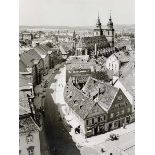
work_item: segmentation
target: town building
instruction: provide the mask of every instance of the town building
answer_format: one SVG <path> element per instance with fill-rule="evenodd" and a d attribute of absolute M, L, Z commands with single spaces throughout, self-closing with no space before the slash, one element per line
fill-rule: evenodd
<path fill-rule="evenodd" d="M 131 119 L 132 111 L 132 106 L 131 104 L 125 95 L 122 90 L 112 86 L 111 85 L 104 82 L 102 82 L 91 77 L 89 77 L 86 83 L 82 89 L 83 90 L 80 90 L 74 86 L 71 80 L 70 79 L 65 88 L 64 94 L 64 98 L 68 106 L 68 113 L 69 115 L 73 115 L 75 121 L 77 121 L 80 126 L 81 132 L 87 137 L 104 133 L 123 126 L 123 124 L 128 123 L 130 123 Z"/>
<path fill-rule="evenodd" d="M 44 63 L 42 58 L 37 53 L 34 49 L 31 49 L 31 50 L 23 52 L 20 56 L 20 59 L 26 67 L 26 68 L 30 73 L 31 71 L 33 82 L 33 86 L 37 86 L 36 85 L 40 84 L 43 78 L 44 70 Z"/>
<path fill-rule="evenodd" d="M 36 155 L 34 154 L 38 155 L 41 155 L 40 150 L 40 145 L 39 132 L 39 128 L 32 118 L 33 117 L 26 117 L 19 120 L 19 155 Z"/>
<path fill-rule="evenodd" d="M 129 68 L 128 71 L 125 76 L 121 76 L 120 78 L 115 78 L 113 81 L 114 88 L 115 87 L 120 88 L 126 96 L 132 105 L 132 111 L 134 114 L 135 110 L 135 69 L 133 68 Z"/>
<path fill-rule="evenodd" d="M 66 66 L 66 82 L 70 81 L 68 80 L 70 79 L 76 87 L 80 89 L 81 88 L 84 86 L 89 76 L 91 76 L 91 73 L 95 71 L 95 67 L 96 63 L 94 62 L 87 61 L 89 60 L 89 56 L 87 55 L 82 55 L 80 56 L 70 56 L 67 61 Z"/>
<path fill-rule="evenodd" d="M 130 61 L 130 57 L 125 54 L 125 52 L 121 51 L 120 52 L 112 54 L 112 55 L 107 58 L 106 63 L 106 67 L 108 70 L 112 70 L 114 73 L 118 73 L 119 72 L 122 65 L 124 65 L 124 64 L 129 62 Z"/>
<path fill-rule="evenodd" d="M 36 122 L 37 122 L 37 119 L 35 109 L 33 102 L 33 98 L 34 98 L 29 90 L 25 88 L 23 89 L 22 90 L 20 86 L 19 97 L 19 154 L 22 155 L 36 155 L 34 154 L 40 155 L 40 141 L 39 134 L 40 130 Z M 24 84 L 25 79 L 23 80 L 19 79 L 22 81 L 19 81 L 24 83 L 22 85 L 26 86 L 27 85 L 26 82 Z"/>
<path fill-rule="evenodd" d="M 58 48 L 60 48 L 61 55 L 63 59 L 67 59 L 69 53 L 67 48 L 64 48 L 66 47 L 62 45 Z"/>
<path fill-rule="evenodd" d="M 21 34 L 20 39 L 26 41 L 24 40 L 28 40 L 32 41 L 33 39 L 33 34 L 29 32 L 22 32 L 22 36 Z"/>
<path fill-rule="evenodd" d="M 50 68 L 50 60 L 51 62 L 50 58 L 51 60 L 50 54 L 49 54 L 51 50 L 48 46 L 44 45 L 42 45 L 38 44 L 38 45 L 34 47 L 34 49 L 40 56 L 43 60 L 44 64 L 44 75 L 47 75 Z"/>

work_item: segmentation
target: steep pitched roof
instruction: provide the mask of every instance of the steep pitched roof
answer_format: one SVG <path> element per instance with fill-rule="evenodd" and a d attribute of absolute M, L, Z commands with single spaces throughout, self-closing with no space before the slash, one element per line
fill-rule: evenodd
<path fill-rule="evenodd" d="M 51 49 L 45 45 L 39 45 L 34 48 L 34 49 L 40 56 L 43 55 L 47 55 L 49 50 L 50 52 L 51 50 Z"/>
<path fill-rule="evenodd" d="M 19 91 L 19 115 L 22 115 L 31 113 L 30 106 L 29 105 L 28 98 L 26 93 L 22 91 Z"/>
<path fill-rule="evenodd" d="M 28 86 L 32 85 L 32 79 L 27 77 L 27 76 L 19 74 L 19 87 Z"/>
<path fill-rule="evenodd" d="M 103 34 L 102 36 L 98 36 L 88 37 L 84 37 L 80 39 L 77 45 L 77 47 L 81 47 L 86 48 L 89 50 L 94 50 L 95 46 L 94 48 L 95 44 L 97 44 L 98 49 L 102 49 L 105 48 L 110 47 L 110 45 L 107 39 Z"/>
<path fill-rule="evenodd" d="M 126 55 L 125 54 L 123 51 L 119 51 L 121 52 L 115 53 L 114 54 L 119 61 L 122 62 L 128 62 L 130 59 L 130 57 Z"/>
<path fill-rule="evenodd" d="M 19 63 L 19 72 L 28 72 L 27 67 L 20 58 Z"/>
<path fill-rule="evenodd" d="M 132 67 L 128 72 L 126 76 L 120 78 L 119 80 L 122 84 L 129 92 L 132 96 L 135 96 L 135 71 Z"/>
<path fill-rule="evenodd" d="M 65 50 L 64 46 L 61 45 L 60 48 L 60 52 L 61 50 L 62 55 L 66 55 L 67 53 L 66 48 Z"/>
<path fill-rule="evenodd" d="M 19 120 L 19 132 L 20 136 L 22 134 L 33 132 L 38 132 L 40 129 L 39 128 L 32 118 L 33 117 L 25 117 L 27 118 L 23 118 Z"/>
<path fill-rule="evenodd" d="M 66 86 L 65 88 L 64 95 L 65 100 L 69 107 L 73 109 L 72 110 L 76 112 L 82 119 L 85 119 L 86 117 L 89 113 L 93 106 L 94 106 L 95 102 L 87 97 L 87 96 L 82 93 L 82 91 L 81 91 L 74 86 L 73 86 L 71 82 L 69 82 Z"/>
<path fill-rule="evenodd" d="M 91 77 L 89 77 L 88 80 L 82 90 L 85 93 L 89 96 L 90 95 L 92 97 L 98 94 L 98 98 L 97 101 L 100 106 L 107 112 L 110 107 L 119 89 L 116 88 L 107 83 L 103 82 L 102 82 Z"/>
<path fill-rule="evenodd" d="M 28 51 L 23 52 L 20 56 L 20 58 L 26 66 L 32 67 L 34 63 L 34 60 L 40 60 L 41 58 L 39 54 L 33 49 L 31 49 Z"/>

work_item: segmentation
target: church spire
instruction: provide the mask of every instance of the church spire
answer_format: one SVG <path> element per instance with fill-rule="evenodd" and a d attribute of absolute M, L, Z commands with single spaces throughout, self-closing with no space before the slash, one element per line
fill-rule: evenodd
<path fill-rule="evenodd" d="M 109 20 L 107 24 L 107 26 L 111 29 L 113 29 L 113 24 L 111 16 L 111 9 L 110 11 L 110 15 Z"/>
<path fill-rule="evenodd" d="M 99 16 L 99 11 L 98 13 L 98 17 L 96 25 L 96 27 L 101 29 L 101 24 Z"/>
<path fill-rule="evenodd" d="M 111 9 L 110 11 L 110 16 L 109 20 L 113 20 L 111 18 Z"/>

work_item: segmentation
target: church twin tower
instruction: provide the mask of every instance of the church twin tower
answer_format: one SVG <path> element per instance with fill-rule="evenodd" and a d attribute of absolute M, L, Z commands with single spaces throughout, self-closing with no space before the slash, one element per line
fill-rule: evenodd
<path fill-rule="evenodd" d="M 106 28 L 102 29 L 102 25 L 100 21 L 99 14 L 98 17 L 96 25 L 96 28 L 94 30 L 94 36 L 100 36 L 105 35 L 110 44 L 111 47 L 114 47 L 114 31 L 113 24 L 111 16 L 111 15 L 110 13 L 110 17 L 108 22 Z"/>

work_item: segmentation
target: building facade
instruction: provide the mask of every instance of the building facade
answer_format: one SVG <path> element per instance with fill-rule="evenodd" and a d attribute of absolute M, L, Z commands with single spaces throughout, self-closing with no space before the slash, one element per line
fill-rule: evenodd
<path fill-rule="evenodd" d="M 123 126 L 124 124 L 128 124 L 131 123 L 132 111 L 132 106 L 131 104 L 125 95 L 122 90 L 114 87 L 109 84 L 101 82 L 93 78 L 89 77 L 86 83 L 82 89 L 83 90 L 77 89 L 70 80 L 65 89 L 64 96 L 65 100 L 68 105 L 70 111 L 78 121 L 81 126 L 81 132 L 87 137 L 100 134 L 103 133 L 116 129 Z"/>

